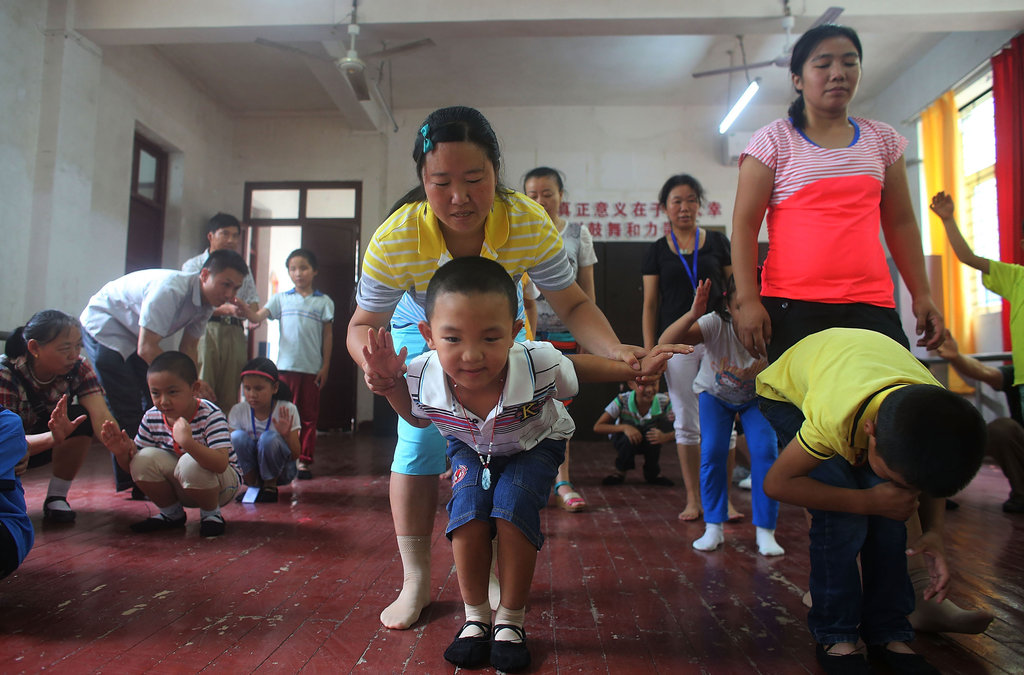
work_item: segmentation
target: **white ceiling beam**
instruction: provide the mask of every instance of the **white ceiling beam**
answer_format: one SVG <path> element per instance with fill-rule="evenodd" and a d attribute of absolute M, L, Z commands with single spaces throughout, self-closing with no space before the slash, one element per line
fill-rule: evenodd
<path fill-rule="evenodd" d="M 471 0 L 362 0 L 359 6 L 359 24 L 385 35 L 428 33 L 434 37 L 457 35 L 465 37 L 600 35 L 688 35 L 777 32 L 782 3 L 778 0 L 732 0 L 728 2 L 633 0 L 627 4 L 617 0 L 517 0 L 513 3 Z M 251 42 L 258 37 L 286 42 L 307 42 L 344 39 L 351 5 L 347 0 L 136 0 L 74 0 L 73 19 L 75 29 L 100 45 L 117 45 L 219 42 Z M 1024 11 L 1019 0 L 976 0 L 968 4 L 959 0 L 807 0 L 793 3 L 799 33 L 830 5 L 847 5 L 841 20 L 863 31 L 887 32 L 907 30 L 908 25 L 921 32 L 979 31 L 1024 28 Z"/>

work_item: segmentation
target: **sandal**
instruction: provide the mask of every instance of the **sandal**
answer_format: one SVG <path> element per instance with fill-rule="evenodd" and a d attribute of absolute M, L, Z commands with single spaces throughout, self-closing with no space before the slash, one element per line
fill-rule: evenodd
<path fill-rule="evenodd" d="M 574 490 L 573 484 L 569 481 L 560 481 L 555 483 L 554 488 L 554 492 L 559 501 L 559 505 L 565 510 L 572 513 L 583 511 L 586 507 L 586 502 L 579 493 Z M 563 495 L 558 492 L 558 489 L 563 486 L 568 486 L 571 491 Z"/>

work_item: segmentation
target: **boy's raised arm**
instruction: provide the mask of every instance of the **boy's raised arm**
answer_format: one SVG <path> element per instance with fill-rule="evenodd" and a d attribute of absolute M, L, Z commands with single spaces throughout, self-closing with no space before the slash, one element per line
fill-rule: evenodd
<path fill-rule="evenodd" d="M 958 259 L 963 263 L 980 271 L 984 274 L 989 274 L 990 260 L 977 255 L 972 250 L 960 231 L 955 219 L 955 205 L 950 195 L 940 191 L 932 199 L 930 208 L 941 220 L 952 248 Z"/>
<path fill-rule="evenodd" d="M 412 400 L 404 381 L 405 363 L 407 348 L 403 347 L 400 353 L 395 353 L 391 334 L 384 327 L 375 330 L 371 327 L 367 333 L 367 342 L 362 348 L 364 379 L 368 387 L 373 393 L 384 396 L 395 411 L 407 422 L 416 427 L 423 428 L 430 424 L 429 420 L 419 418 L 412 415 Z"/>
<path fill-rule="evenodd" d="M 703 336 L 701 330 L 696 324 L 697 320 L 706 313 L 711 284 L 710 279 L 699 281 L 691 308 L 684 314 L 666 328 L 658 339 L 658 343 L 668 343 L 681 342 L 692 344 L 703 342 Z"/>

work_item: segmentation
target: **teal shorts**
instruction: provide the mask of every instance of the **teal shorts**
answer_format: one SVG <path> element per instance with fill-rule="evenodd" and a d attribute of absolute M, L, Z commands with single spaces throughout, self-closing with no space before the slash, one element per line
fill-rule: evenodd
<path fill-rule="evenodd" d="M 433 424 L 422 428 L 414 427 L 399 417 L 397 429 L 398 435 L 391 471 L 397 473 L 408 475 L 439 475 L 447 469 L 446 456 L 447 442 L 440 434 Z M 403 346 L 408 349 L 406 364 L 429 349 L 416 324 L 404 327 L 391 329 L 395 352 L 400 352 Z M 516 341 L 525 341 L 525 332 L 521 331 Z"/>

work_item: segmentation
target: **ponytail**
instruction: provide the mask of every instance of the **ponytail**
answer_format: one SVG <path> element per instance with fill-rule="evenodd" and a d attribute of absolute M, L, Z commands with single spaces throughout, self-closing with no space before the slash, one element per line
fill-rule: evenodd
<path fill-rule="evenodd" d="M 802 92 L 798 92 L 798 97 L 789 105 L 788 114 L 794 127 L 801 130 L 805 129 L 807 122 L 805 112 L 805 103 Z"/>
<path fill-rule="evenodd" d="M 5 345 L 5 355 L 12 360 L 28 353 L 27 346 L 27 342 L 23 335 L 25 326 L 18 326 L 7 339 Z"/>

